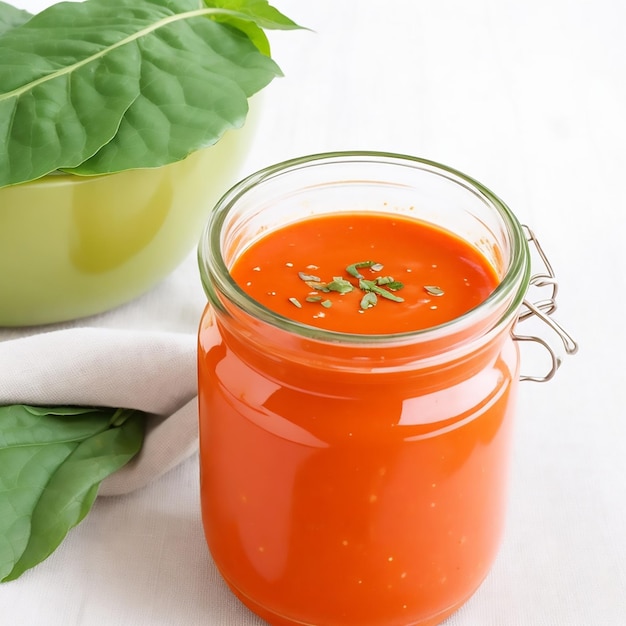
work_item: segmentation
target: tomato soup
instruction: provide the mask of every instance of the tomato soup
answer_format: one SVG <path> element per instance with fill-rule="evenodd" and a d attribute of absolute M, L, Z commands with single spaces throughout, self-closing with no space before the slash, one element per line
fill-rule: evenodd
<path fill-rule="evenodd" d="M 299 322 L 331 330 L 359 334 L 385 334 L 420 330 L 447 322 L 460 316 L 486 299 L 498 283 L 495 271 L 475 248 L 451 234 L 422 222 L 381 214 L 335 214 L 297 222 L 267 235 L 244 252 L 231 270 L 234 280 L 253 298 L 279 314 Z"/>
<path fill-rule="evenodd" d="M 488 234 L 469 240 L 429 220 L 390 208 L 309 212 L 310 200 L 293 203 L 304 208 L 283 225 L 249 229 L 243 217 L 212 224 L 213 249 L 201 251 L 201 269 L 209 303 L 200 324 L 198 353 L 201 495 L 203 523 L 210 552 L 223 578 L 244 604 L 271 624 L 331 626 L 428 626 L 440 623 L 472 595 L 487 574 L 496 555 L 503 530 L 509 448 L 518 371 L 518 350 L 511 338 L 513 294 L 499 296 L 508 260 L 505 245 L 488 242 Z M 487 259 L 484 242 L 506 251 Z M 522 268 L 514 287 L 524 286 Z"/>

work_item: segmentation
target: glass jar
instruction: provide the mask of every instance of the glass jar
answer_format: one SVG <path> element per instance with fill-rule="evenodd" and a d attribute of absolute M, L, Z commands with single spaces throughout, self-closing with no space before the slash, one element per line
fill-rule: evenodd
<path fill-rule="evenodd" d="M 202 516 L 209 549 L 222 576 L 244 604 L 271 624 L 333 626 L 420 626 L 440 623 L 474 593 L 490 570 L 503 533 L 512 426 L 519 378 L 519 352 L 513 333 L 531 278 L 531 258 L 525 231 L 505 204 L 479 183 L 450 168 L 421 159 L 390 154 L 354 152 L 310 156 L 273 166 L 246 178 L 227 193 L 215 208 L 199 246 L 200 275 L 209 301 L 199 328 L 199 419 Z M 317 214 L 368 211 L 423 220 L 452 232 L 479 250 L 495 271 L 500 283 L 485 302 L 450 322 L 422 331 L 383 335 L 355 335 L 322 330 L 281 317 L 246 295 L 228 272 L 242 251 L 270 230 Z"/>

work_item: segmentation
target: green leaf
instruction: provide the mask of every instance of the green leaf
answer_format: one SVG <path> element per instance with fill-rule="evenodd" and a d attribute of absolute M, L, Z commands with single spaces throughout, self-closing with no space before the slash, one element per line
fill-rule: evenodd
<path fill-rule="evenodd" d="M 297 29 L 301 27 L 281 13 L 267 2 L 267 0 L 204 0 L 204 4 L 209 7 L 213 7 L 225 9 L 247 16 L 247 18 L 254 21 L 259 27 L 269 29 Z"/>
<path fill-rule="evenodd" d="M 78 415 L 94 413 L 97 409 L 86 407 L 72 406 L 74 407 L 63 407 L 59 406 L 49 407 L 18 405 L 23 406 L 24 410 L 33 415 L 45 416 L 48 415 Z M 0 407 L 1 412 L 5 407 Z"/>
<path fill-rule="evenodd" d="M 292 22 L 262 0 L 221 0 L 208 7 L 199 0 L 91 0 L 84 2 L 60 2 L 0 36 L 0 187 L 30 180 L 59 169 L 87 175 L 158 166 L 183 159 L 192 152 L 217 142 L 228 129 L 242 126 L 248 112 L 248 98 L 269 84 L 274 77 L 281 75 L 279 67 L 266 55 L 263 43 L 245 33 L 264 28 L 296 28 Z"/>
<path fill-rule="evenodd" d="M 298 28 L 298 25 L 280 13 L 265 0 L 205 0 L 205 6 L 229 8 L 254 18 L 255 22 L 243 20 L 239 18 L 228 16 L 216 16 L 212 18 L 223 23 L 228 23 L 244 32 L 264 55 L 270 56 L 270 45 L 262 28 L 275 29 L 285 29 Z"/>
<path fill-rule="evenodd" d="M 28 21 L 33 16 L 25 10 L 21 10 L 7 3 L 0 1 L 0 36 L 7 31 Z"/>
<path fill-rule="evenodd" d="M 101 481 L 128 462 L 139 450 L 143 441 L 144 415 L 138 411 L 76 407 L 35 407 L 13 405 L 0 408 L 0 582 L 13 580 L 49 556 L 60 544 L 69 530 L 78 524 L 89 513 Z"/>

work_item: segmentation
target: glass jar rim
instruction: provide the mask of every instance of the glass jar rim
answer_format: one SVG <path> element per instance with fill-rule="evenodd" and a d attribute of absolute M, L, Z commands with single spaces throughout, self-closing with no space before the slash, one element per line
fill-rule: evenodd
<path fill-rule="evenodd" d="M 392 152 L 359 150 L 316 153 L 290 159 L 268 166 L 249 175 L 230 188 L 216 204 L 205 226 L 198 248 L 198 258 L 201 280 L 206 294 L 213 305 L 224 310 L 213 290 L 214 285 L 235 306 L 256 318 L 281 330 L 299 335 L 310 340 L 331 343 L 380 345 L 401 344 L 408 342 L 435 340 L 471 326 L 486 313 L 510 301 L 493 326 L 498 328 L 512 320 L 516 315 L 524 299 L 530 278 L 530 254 L 522 226 L 514 214 L 502 200 L 481 183 L 456 169 L 429 159 Z M 304 167 L 348 163 L 381 163 L 422 169 L 462 186 L 483 199 L 496 211 L 504 226 L 511 245 L 511 254 L 502 278 L 496 287 L 484 301 L 461 315 L 444 323 L 419 330 L 380 334 L 362 334 L 333 331 L 301 323 L 276 313 L 247 294 L 232 278 L 222 253 L 220 235 L 229 213 L 246 193 L 266 181 Z M 492 329 L 488 327 L 483 334 Z"/>

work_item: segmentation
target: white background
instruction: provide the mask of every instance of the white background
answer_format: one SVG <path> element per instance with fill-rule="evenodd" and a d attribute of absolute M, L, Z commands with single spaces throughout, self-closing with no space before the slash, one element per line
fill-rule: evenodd
<path fill-rule="evenodd" d="M 626 4 L 617 0 L 314 0 L 274 0 L 279 9 L 314 32 L 272 33 L 273 53 L 286 75 L 268 87 L 256 141 L 242 170 L 242 175 L 276 161 L 312 152 L 347 149 L 372 149 L 407 153 L 446 163 L 490 186 L 540 236 L 560 279 L 558 318 L 581 344 L 580 354 L 566 361 L 555 379 L 546 385 L 521 385 L 507 534 L 493 572 L 470 602 L 446 623 L 450 626 L 623 626 L 626 622 L 626 421 L 625 411 L 626 227 L 624 182 L 626 178 Z M 129 497 L 99 498 L 87 519 L 74 530 L 55 554 L 19 580 L 0 586 L 0 623 L 15 626 L 248 626 L 262 624 L 231 596 L 219 578 L 206 551 L 199 516 L 196 456 Z M 194 334 L 204 301 L 192 253 L 183 265 L 151 293 L 111 313 L 81 322 L 85 325 L 172 330 Z M 49 2 L 13 1 L 33 12 Z"/>

